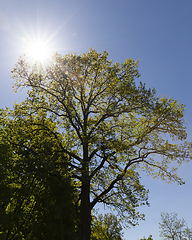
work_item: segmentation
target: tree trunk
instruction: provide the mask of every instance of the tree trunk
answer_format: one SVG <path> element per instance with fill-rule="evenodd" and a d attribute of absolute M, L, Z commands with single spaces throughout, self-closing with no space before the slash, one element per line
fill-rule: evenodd
<path fill-rule="evenodd" d="M 90 240 L 91 230 L 91 216 L 90 199 L 90 183 L 89 179 L 85 179 L 82 184 L 81 200 L 80 213 L 80 225 L 79 230 L 80 233 L 79 240 Z"/>

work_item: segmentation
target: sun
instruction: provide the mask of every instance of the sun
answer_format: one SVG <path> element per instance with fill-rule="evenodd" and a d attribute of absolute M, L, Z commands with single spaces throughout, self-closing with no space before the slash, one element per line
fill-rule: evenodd
<path fill-rule="evenodd" d="M 36 42 L 35 42 L 31 44 L 30 44 L 28 52 L 29 55 L 36 60 L 41 60 L 45 58 L 46 58 L 46 57 L 48 50 L 47 46 L 42 42 L 38 41 Z"/>
<path fill-rule="evenodd" d="M 52 54 L 52 50 L 51 48 L 45 41 L 41 40 L 32 40 L 27 44 L 25 52 L 26 52 L 27 57 L 32 61 L 35 62 L 41 62 L 39 63 L 44 64 L 51 58 Z"/>

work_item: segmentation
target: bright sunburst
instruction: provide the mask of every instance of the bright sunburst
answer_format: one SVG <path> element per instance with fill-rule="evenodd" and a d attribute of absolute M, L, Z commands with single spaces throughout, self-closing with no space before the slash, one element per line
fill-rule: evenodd
<path fill-rule="evenodd" d="M 46 45 L 42 42 L 38 42 L 40 41 L 32 43 L 29 47 L 28 54 L 36 60 L 41 60 L 45 58 L 47 54 L 48 50 Z"/>
<path fill-rule="evenodd" d="M 52 56 L 53 52 L 49 44 L 42 40 L 31 40 L 27 42 L 25 49 L 25 53 L 29 60 L 35 62 L 39 62 L 44 65 Z"/>

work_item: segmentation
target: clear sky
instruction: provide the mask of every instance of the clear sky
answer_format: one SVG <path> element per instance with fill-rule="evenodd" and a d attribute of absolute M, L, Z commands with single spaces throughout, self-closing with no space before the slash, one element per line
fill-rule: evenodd
<path fill-rule="evenodd" d="M 127 58 L 140 59 L 139 68 L 141 75 L 140 80 L 145 83 L 147 87 L 155 87 L 159 96 L 171 97 L 186 105 L 186 112 L 185 117 L 187 125 L 189 136 L 188 140 L 192 140 L 192 26 L 192 0 L 96 0 L 98 1 L 89 0 L 0 0 L 0 107 L 12 107 L 14 101 L 19 101 L 25 98 L 25 90 L 15 95 L 12 91 L 12 81 L 9 76 L 11 71 L 19 56 L 24 53 L 26 44 L 32 39 L 37 38 L 43 38 L 51 47 L 52 51 L 57 51 L 62 54 L 76 52 L 79 54 L 88 51 L 91 46 L 100 52 L 106 49 L 109 53 L 109 58 L 116 62 L 122 62 Z M 187 183 L 181 187 L 175 184 L 167 184 L 159 180 L 155 180 L 142 174 L 141 182 L 150 190 L 149 195 L 150 207 L 140 207 L 140 212 L 146 214 L 146 222 L 140 222 L 139 226 L 125 231 L 125 236 L 126 240 L 138 240 L 144 236 L 148 237 L 152 233 L 154 240 L 160 240 L 158 224 L 160 220 L 160 212 L 177 212 L 179 218 L 183 217 L 191 228 L 192 218 L 191 220 L 192 210 L 191 206 L 192 192 L 192 163 L 180 167 L 179 174 Z"/>

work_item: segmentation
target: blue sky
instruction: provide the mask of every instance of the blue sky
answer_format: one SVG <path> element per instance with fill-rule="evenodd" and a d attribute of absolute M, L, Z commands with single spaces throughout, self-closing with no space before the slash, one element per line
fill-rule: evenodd
<path fill-rule="evenodd" d="M 0 107 L 2 108 L 6 106 L 11 107 L 16 100 L 19 101 L 25 98 L 25 92 L 23 91 L 15 95 L 12 91 L 12 81 L 9 76 L 11 71 L 19 56 L 24 53 L 24 47 L 29 39 L 39 36 L 49 41 L 52 50 L 64 54 L 74 52 L 79 54 L 88 51 L 91 46 L 100 52 L 106 49 L 109 53 L 109 58 L 116 62 L 122 62 L 127 58 L 140 59 L 139 65 L 139 69 L 141 76 L 140 80 L 145 83 L 147 87 L 155 87 L 158 96 L 162 96 L 171 97 L 186 105 L 186 112 L 185 117 L 189 135 L 189 140 L 192 141 L 192 96 L 191 92 L 192 88 L 192 27 L 192 0 L 118 0 L 99 0 L 95 1 L 91 0 L 51 0 L 0 0 Z M 155 180 L 143 174 L 141 180 L 145 187 L 150 190 L 149 194 L 150 208 L 144 207 L 140 207 L 140 212 L 146 213 L 146 221 L 141 223 L 136 227 L 125 231 L 125 238 L 133 240 L 152 234 L 155 240 L 160 239 L 159 234 L 158 222 L 160 221 L 160 212 L 177 212 L 179 217 L 183 217 L 187 222 L 190 227 L 192 222 L 191 218 L 192 212 L 191 208 L 192 188 L 192 163 L 182 166 L 179 170 L 180 175 L 187 183 L 181 187 L 175 184 L 167 184 L 159 180 Z"/>

